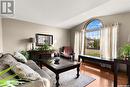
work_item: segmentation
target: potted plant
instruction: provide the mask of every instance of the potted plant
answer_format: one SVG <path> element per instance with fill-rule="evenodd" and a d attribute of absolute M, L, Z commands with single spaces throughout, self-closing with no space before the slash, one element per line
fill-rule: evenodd
<path fill-rule="evenodd" d="M 29 59 L 29 53 L 27 51 L 23 50 L 24 51 L 19 52 L 24 55 L 26 59 Z"/>
<path fill-rule="evenodd" d="M 54 51 L 54 47 L 53 49 L 52 45 L 46 44 L 44 44 L 36 50 L 40 51 L 49 52 L 53 52 Z"/>
<path fill-rule="evenodd" d="M 120 49 L 120 56 L 121 58 L 126 60 L 130 59 L 130 44 L 128 43 L 126 44 L 124 44 Z"/>

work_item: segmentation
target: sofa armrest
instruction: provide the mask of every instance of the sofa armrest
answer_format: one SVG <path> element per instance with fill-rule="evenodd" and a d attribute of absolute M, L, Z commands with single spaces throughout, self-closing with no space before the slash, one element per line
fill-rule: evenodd
<path fill-rule="evenodd" d="M 70 55 L 75 55 L 75 53 L 70 53 Z"/>

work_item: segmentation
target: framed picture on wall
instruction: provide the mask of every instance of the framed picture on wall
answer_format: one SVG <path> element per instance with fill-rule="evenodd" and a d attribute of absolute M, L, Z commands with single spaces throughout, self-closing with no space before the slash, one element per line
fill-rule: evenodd
<path fill-rule="evenodd" d="M 42 46 L 43 44 L 47 44 L 52 45 L 53 43 L 53 35 L 43 34 L 36 34 L 36 45 L 38 46 Z"/>

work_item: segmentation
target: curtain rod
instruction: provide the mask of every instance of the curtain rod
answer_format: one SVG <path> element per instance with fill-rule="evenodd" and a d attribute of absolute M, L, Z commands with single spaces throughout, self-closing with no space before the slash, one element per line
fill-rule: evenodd
<path fill-rule="evenodd" d="M 119 25 L 121 24 L 118 22 L 116 22 L 112 24 L 107 24 L 102 27 L 112 26 Z"/>

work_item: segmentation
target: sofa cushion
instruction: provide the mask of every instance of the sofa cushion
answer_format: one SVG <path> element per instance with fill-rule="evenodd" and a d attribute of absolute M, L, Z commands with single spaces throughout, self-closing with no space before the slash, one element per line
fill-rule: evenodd
<path fill-rule="evenodd" d="M 45 82 L 45 85 L 50 85 L 49 87 L 52 87 L 53 85 L 53 80 L 52 79 L 46 71 L 41 69 L 40 68 L 34 61 L 30 60 L 28 60 L 26 64 L 31 68 L 38 73 L 39 73 L 39 75 L 43 78 L 44 78 L 45 81 L 42 82 Z M 49 86 L 45 86 L 47 87 Z M 46 78 L 46 79 L 45 80 L 45 78 Z"/>
<path fill-rule="evenodd" d="M 32 60 L 28 60 L 27 63 L 24 63 L 27 65 L 35 71 L 40 70 L 41 70 L 39 66 Z"/>
<path fill-rule="evenodd" d="M 11 70 L 15 73 L 21 78 L 22 78 L 26 80 L 30 80 L 28 81 L 32 80 L 36 80 L 41 79 L 41 76 L 36 72 L 28 66 L 27 65 L 20 62 L 18 62 L 14 64 L 10 64 L 10 66 L 16 66 Z"/>
<path fill-rule="evenodd" d="M 18 52 L 16 52 L 15 51 L 14 56 L 18 61 L 25 63 L 27 62 L 27 60 L 24 55 Z"/>
<path fill-rule="evenodd" d="M 40 74 L 41 77 L 50 79 L 51 80 L 50 76 L 47 74 L 48 73 L 44 71 L 46 70 L 40 69 L 40 68 L 34 61 L 30 60 L 29 59 L 27 63 L 26 63 L 29 67 L 35 71 Z"/>

